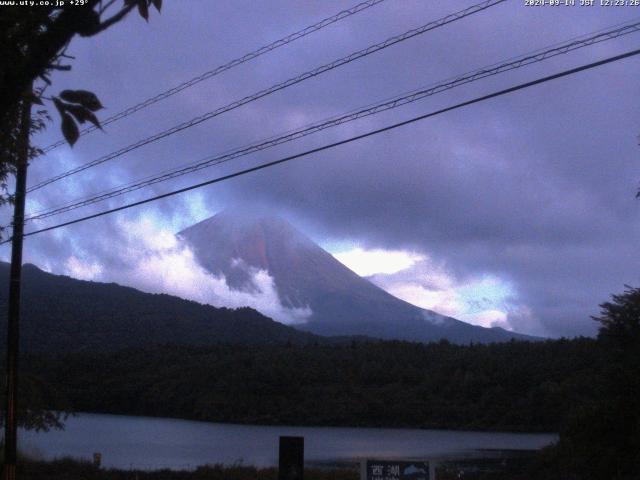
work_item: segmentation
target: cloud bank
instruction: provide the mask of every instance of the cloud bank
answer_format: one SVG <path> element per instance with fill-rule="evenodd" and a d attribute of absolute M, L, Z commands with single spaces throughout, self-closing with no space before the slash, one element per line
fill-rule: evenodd
<path fill-rule="evenodd" d="M 630 59 L 475 105 L 182 196 L 141 207 L 135 214 L 151 218 L 158 228 L 175 232 L 226 207 L 263 205 L 287 216 L 319 244 L 347 241 L 368 250 L 417 252 L 444 266 L 453 286 L 399 280 L 387 286 L 400 295 L 453 311 L 471 301 L 458 299 L 460 289 L 479 302 L 490 288 L 463 290 L 467 279 L 498 278 L 516 292 L 518 300 L 466 312 L 483 324 L 504 323 L 521 332 L 537 322 L 553 336 L 595 334 L 598 305 L 628 285 L 640 285 L 640 204 L 634 197 L 638 187 L 640 112 L 636 101 L 640 62 Z M 495 63 L 634 19 L 633 8 L 532 8 L 510 1 L 304 82 L 29 195 L 32 208 L 46 208 L 237 147 Z M 53 75 L 53 94 L 65 89 L 87 88 L 97 93 L 112 114 L 332 14 L 338 9 L 333 2 L 221 0 L 196 2 L 198 7 L 184 8 L 180 2 L 170 2 L 148 25 L 135 16 L 101 35 L 99 49 L 91 38 L 72 42 L 73 70 Z M 30 185 L 362 48 L 476 2 L 389 1 L 185 91 L 82 139 L 73 148 L 63 147 L 33 162 L 29 170 Z M 324 145 L 524 82 L 637 48 L 637 33 L 448 91 L 410 105 L 315 134 L 292 143 L 133 194 L 125 199 L 132 201 Z M 107 243 L 120 243 L 119 222 L 135 215 L 125 213 L 32 238 L 25 252 L 34 262 L 60 272 L 67 261 L 86 276 L 103 267 L 117 281 L 122 260 Z M 41 147 L 59 139 L 59 125 L 53 125 L 33 140 Z M 126 203 L 123 197 L 81 211 L 85 214 Z M 52 219 L 41 226 L 75 218 L 75 214 Z"/>
<path fill-rule="evenodd" d="M 144 220 L 138 222 L 126 221 L 120 222 L 121 231 L 125 232 L 118 247 L 119 257 L 116 268 L 113 268 L 114 263 L 101 263 L 99 255 L 79 257 L 73 254 L 67 258 L 62 268 L 62 273 L 77 278 L 105 282 L 114 282 L 130 286 L 149 293 L 165 293 L 219 307 L 238 308 L 248 306 L 281 323 L 290 324 L 304 323 L 312 313 L 309 308 L 286 308 L 280 301 L 273 279 L 266 271 L 252 268 L 250 272 L 254 288 L 250 292 L 231 289 L 227 284 L 224 276 L 215 276 L 207 271 L 198 264 L 191 249 L 170 231 L 159 229 L 151 220 Z"/>
<path fill-rule="evenodd" d="M 549 333 L 526 305 L 522 304 L 510 283 L 495 276 L 488 275 L 459 278 L 443 263 L 434 261 L 430 256 L 408 251 L 387 251 L 380 249 L 370 250 L 357 248 L 333 254 L 336 258 L 358 274 L 366 277 L 376 285 L 399 298 L 420 307 L 476 325 L 487 327 L 501 327 L 509 330 L 548 337 Z"/>

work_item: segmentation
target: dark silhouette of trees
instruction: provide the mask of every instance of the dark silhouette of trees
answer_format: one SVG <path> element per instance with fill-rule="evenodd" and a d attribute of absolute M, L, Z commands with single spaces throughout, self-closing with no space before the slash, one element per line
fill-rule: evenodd
<path fill-rule="evenodd" d="M 605 480 L 628 480 L 640 478 L 640 289 L 628 287 L 623 294 L 613 295 L 611 301 L 601 304 L 601 315 L 593 318 L 600 323 L 597 345 L 602 353 L 599 362 L 593 365 L 593 370 L 601 373 L 594 375 L 592 389 L 594 394 L 591 401 L 576 404 L 567 426 L 561 434 L 559 443 L 544 454 L 538 478 L 554 479 Z"/>
<path fill-rule="evenodd" d="M 65 90 L 58 95 L 44 96 L 45 91 L 51 84 L 50 74 L 54 71 L 68 71 L 72 66 L 62 63 L 71 58 L 65 53 L 74 36 L 92 37 L 115 25 L 136 7 L 143 18 L 148 19 L 150 5 L 160 11 L 162 0 L 124 0 L 115 13 L 111 14 L 117 0 L 78 0 L 80 1 L 50 2 L 46 5 L 26 5 L 18 2 L 14 5 L 3 5 L 0 11 L 0 206 L 14 200 L 8 189 L 7 180 L 10 175 L 16 175 L 16 197 L 14 217 L 17 221 L 18 228 L 13 247 L 20 245 L 14 252 L 21 252 L 21 225 L 24 212 L 25 183 L 27 164 L 42 151 L 29 145 L 28 139 L 32 133 L 45 127 L 50 117 L 44 105 L 45 101 L 52 102 L 60 116 L 62 133 L 71 146 L 79 137 L 78 123 L 90 122 L 99 127 L 99 122 L 95 114 L 102 106 L 96 95 L 88 90 Z M 45 410 L 41 407 L 36 389 L 25 395 L 27 401 L 18 413 L 22 426 L 32 428 L 47 428 L 60 425 L 59 415 Z M 15 361 L 8 361 L 7 387 L 9 419 L 14 419 L 10 407 L 16 392 Z M 12 279 L 14 306 L 19 305 L 19 269 Z M 10 336 L 8 357 L 17 360 L 17 334 Z M 17 332 L 19 306 L 11 316 L 13 328 L 8 330 Z M 15 453 L 15 433 L 12 440 L 7 433 L 7 451 Z M 34 104 L 43 107 L 34 114 L 30 113 Z M 16 265 L 21 265 L 21 254 L 13 258 Z M 15 431 L 15 421 L 8 425 L 8 431 Z M 15 464 L 8 454 L 7 464 Z M 26 382 L 23 386 L 30 387 L 33 383 Z"/>
<path fill-rule="evenodd" d="M 52 5 L 48 6 L 4 5 L 0 11 L 0 205 L 12 200 L 7 188 L 7 177 L 15 172 L 20 106 L 25 99 L 43 107 L 37 114 L 35 122 L 38 129 L 42 129 L 49 118 L 43 102 L 52 102 L 60 116 L 62 132 L 68 142 L 73 145 L 79 136 L 78 123 L 90 122 L 99 125 L 95 112 L 102 107 L 95 93 L 85 90 L 66 90 L 57 95 L 46 96 L 45 91 L 51 84 L 50 74 L 54 71 L 67 71 L 72 68 L 66 61 L 73 59 L 65 53 L 74 36 L 93 37 L 124 19 L 135 8 L 143 18 L 148 19 L 150 5 L 160 11 L 162 0 L 123 0 L 115 12 L 116 0 L 84 0 L 80 6 L 67 1 L 61 6 Z M 32 158 L 40 152 L 32 150 Z"/>
<path fill-rule="evenodd" d="M 532 343 L 522 342 L 465 346 L 442 343 L 423 344 L 393 341 L 354 341 L 346 340 L 339 344 L 302 344 L 283 341 L 279 344 L 224 344 L 204 346 L 168 345 L 141 347 L 98 353 L 94 349 L 71 354 L 48 354 L 26 357 L 24 367 L 28 373 L 37 374 L 60 390 L 60 394 L 76 411 L 186 418 L 197 420 L 258 424 L 328 425 L 523 431 L 558 431 L 576 404 L 591 402 L 598 352 L 593 339 L 564 340 Z"/>
<path fill-rule="evenodd" d="M 594 409 L 592 418 L 600 420 L 601 435 L 587 437 L 591 451 L 595 454 L 599 450 L 599 455 L 607 463 L 600 478 L 616 478 L 625 479 L 638 478 L 640 474 L 640 288 L 627 287 L 625 293 L 612 296 L 612 301 L 601 304 L 601 315 L 594 318 L 601 324 L 598 339 L 606 353 L 606 362 L 602 387 L 602 402 Z"/>
<path fill-rule="evenodd" d="M 44 380 L 36 374 L 27 374 L 22 376 L 19 386 L 19 395 L 22 401 L 19 405 L 18 417 L 18 424 L 20 428 L 38 431 L 47 431 L 51 429 L 60 429 L 64 427 L 64 422 L 70 414 L 70 407 L 65 398 L 60 395 L 59 389 Z M 0 389 L 5 390 L 5 381 L 4 376 L 0 382 Z M 4 416 L 0 414 L 0 426 L 4 426 Z M 53 404 L 56 410 L 50 409 Z"/>

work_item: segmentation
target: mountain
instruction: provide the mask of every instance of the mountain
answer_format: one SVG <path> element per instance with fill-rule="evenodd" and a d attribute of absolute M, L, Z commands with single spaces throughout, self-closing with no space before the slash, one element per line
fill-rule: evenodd
<path fill-rule="evenodd" d="M 102 351 L 170 343 L 188 345 L 211 345 L 216 343 L 281 344 L 288 342 L 304 344 L 322 339 L 278 323 L 249 308 L 231 309 L 214 307 L 164 294 L 151 294 L 112 283 L 101 283 L 79 280 L 64 276 L 49 274 L 29 264 L 23 266 L 22 298 L 21 343 L 24 352 Z M 8 294 L 9 264 L 0 261 L 0 349 L 6 344 L 6 306 Z"/>
<path fill-rule="evenodd" d="M 417 307 L 393 296 L 349 269 L 282 218 L 270 216 L 237 214 L 229 211 L 225 211 L 179 232 L 178 236 L 190 245 L 199 263 L 213 275 L 224 275 L 230 288 L 254 292 L 258 287 L 253 279 L 257 270 L 267 271 L 273 279 L 280 301 L 285 307 L 311 310 L 306 323 L 298 324 L 296 328 L 321 335 L 364 335 L 380 338 L 426 342 L 444 339 L 458 343 L 507 341 L 511 339 L 534 339 L 527 336 L 509 332 L 500 328 L 485 328 L 476 326 Z"/>

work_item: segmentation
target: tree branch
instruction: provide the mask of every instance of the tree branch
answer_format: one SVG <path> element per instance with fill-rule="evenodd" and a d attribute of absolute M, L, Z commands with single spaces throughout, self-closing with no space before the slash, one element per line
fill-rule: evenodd
<path fill-rule="evenodd" d="M 110 1 L 105 4 L 107 5 L 102 6 L 102 2 L 100 3 L 101 7 L 99 11 L 100 16 L 101 15 L 114 4 L 116 0 L 110 0 Z"/>
<path fill-rule="evenodd" d="M 131 4 L 123 8 L 119 12 L 108 19 L 102 22 L 95 28 L 86 33 L 83 33 L 82 36 L 88 37 L 93 36 L 107 29 L 124 18 L 136 5 Z"/>

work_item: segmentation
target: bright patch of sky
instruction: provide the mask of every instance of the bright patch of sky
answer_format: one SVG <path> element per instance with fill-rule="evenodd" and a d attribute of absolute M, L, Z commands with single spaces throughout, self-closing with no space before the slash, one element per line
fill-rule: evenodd
<path fill-rule="evenodd" d="M 381 250 L 383 249 L 367 250 L 357 247 L 354 249 L 333 254 L 335 258 L 359 275 L 364 277 L 380 273 L 387 274 L 392 274 L 407 269 L 417 262 L 423 260 L 424 256 L 416 253 L 397 250 Z"/>
<path fill-rule="evenodd" d="M 434 261 L 427 255 L 409 251 L 376 249 L 370 250 L 353 246 L 350 250 L 333 251 L 334 257 L 346 266 L 363 277 L 368 277 L 371 281 L 391 294 L 412 304 L 477 325 L 488 327 L 499 326 L 508 329 L 513 329 L 509 322 L 509 314 L 516 308 L 513 302 L 517 300 L 517 295 L 512 285 L 507 281 L 492 275 L 463 279 L 457 279 L 445 266 Z"/>
<path fill-rule="evenodd" d="M 485 276 L 470 283 L 462 286 L 457 289 L 458 296 L 468 305 L 469 313 L 475 313 L 485 311 L 491 306 L 498 307 L 503 309 L 508 307 L 508 299 L 512 298 L 516 295 L 510 284 L 494 276 Z"/>

